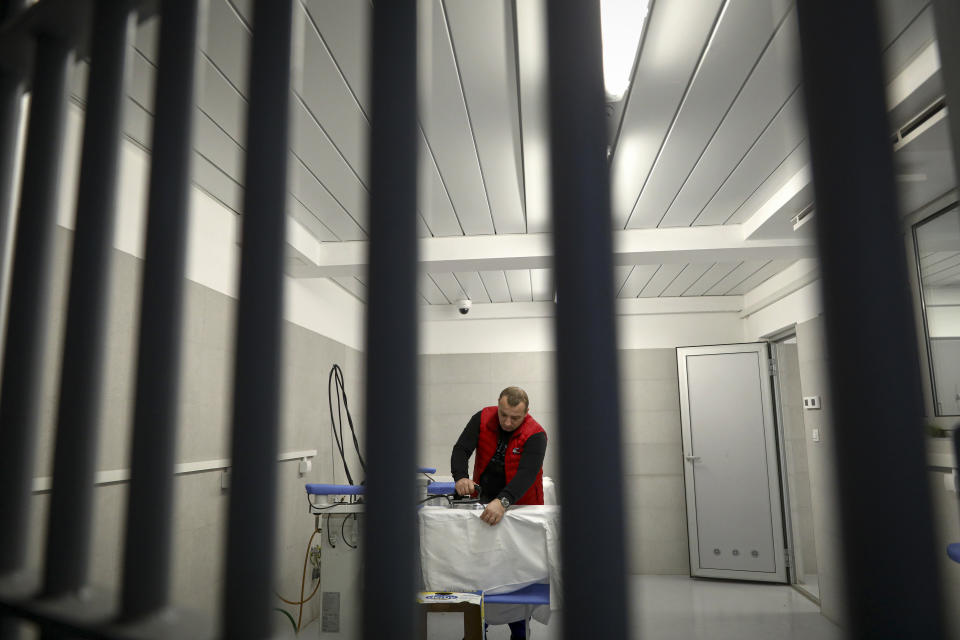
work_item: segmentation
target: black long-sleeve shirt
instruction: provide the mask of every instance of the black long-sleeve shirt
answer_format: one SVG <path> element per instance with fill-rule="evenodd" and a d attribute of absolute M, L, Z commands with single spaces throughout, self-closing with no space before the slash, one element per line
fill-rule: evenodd
<path fill-rule="evenodd" d="M 547 444 L 546 433 L 538 433 L 531 436 L 526 440 L 517 472 L 510 483 L 506 483 L 504 460 L 506 447 L 512 433 L 499 428 L 499 442 L 497 452 L 481 475 L 479 481 L 481 488 L 480 500 L 486 502 L 506 496 L 512 504 L 522 497 L 532 485 L 542 467 Z M 465 478 L 470 478 L 468 471 L 468 461 L 477 446 L 481 424 L 481 412 L 477 411 L 470 419 L 453 448 L 451 459 L 451 472 L 455 482 Z"/>

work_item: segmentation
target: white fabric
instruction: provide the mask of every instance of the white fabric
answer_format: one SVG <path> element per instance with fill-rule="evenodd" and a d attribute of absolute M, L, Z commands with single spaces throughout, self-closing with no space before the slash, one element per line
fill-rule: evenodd
<path fill-rule="evenodd" d="M 561 607 L 561 584 L 559 536 L 559 505 L 510 507 L 501 522 L 492 527 L 479 519 L 481 510 L 469 510 L 440 507 L 423 507 L 419 513 L 423 589 L 427 591 L 469 591 L 480 590 L 488 594 L 506 593 L 537 583 L 550 583 L 550 604 L 533 607 L 521 605 L 485 605 L 485 619 L 492 624 L 501 624 L 531 616 L 544 624 L 548 623 L 551 610 Z"/>

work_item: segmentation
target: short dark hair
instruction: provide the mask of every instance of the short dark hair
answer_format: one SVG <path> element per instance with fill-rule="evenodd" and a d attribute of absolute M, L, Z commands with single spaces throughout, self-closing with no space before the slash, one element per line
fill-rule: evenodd
<path fill-rule="evenodd" d="M 510 406 L 516 406 L 522 402 L 525 406 L 525 410 L 529 410 L 529 401 L 527 393 L 522 388 L 514 386 L 510 386 L 502 390 L 498 398 L 498 403 L 501 398 L 506 397 Z"/>

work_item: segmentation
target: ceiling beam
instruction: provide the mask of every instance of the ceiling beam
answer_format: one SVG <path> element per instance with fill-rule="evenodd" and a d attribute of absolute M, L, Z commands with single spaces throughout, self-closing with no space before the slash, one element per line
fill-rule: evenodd
<path fill-rule="evenodd" d="M 814 245 L 810 239 L 745 239 L 740 225 L 627 230 L 613 232 L 614 265 L 732 262 L 747 260 L 798 259 L 814 255 Z M 544 233 L 434 238 L 420 240 L 420 267 L 428 273 L 549 268 L 553 262 L 551 234 Z M 360 275 L 365 272 L 369 242 L 363 241 L 317 243 L 316 252 L 302 245 L 304 238 L 299 236 L 299 255 L 309 258 L 310 266 L 292 265 L 286 270 L 291 276 L 309 278 Z"/>

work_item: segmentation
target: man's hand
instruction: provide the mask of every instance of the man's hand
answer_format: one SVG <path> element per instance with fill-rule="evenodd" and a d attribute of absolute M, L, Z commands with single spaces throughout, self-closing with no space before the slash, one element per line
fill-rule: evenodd
<path fill-rule="evenodd" d="M 455 489 L 456 494 L 466 497 L 471 496 L 474 491 L 475 486 L 476 486 L 472 480 L 468 478 L 462 478 L 456 482 Z"/>
<path fill-rule="evenodd" d="M 489 503 L 480 516 L 481 520 L 492 526 L 498 524 L 502 519 L 505 513 L 505 509 L 499 500 L 495 499 Z"/>

